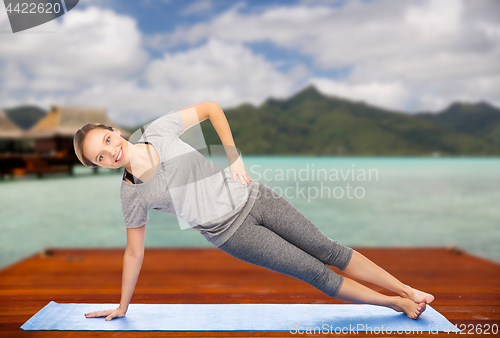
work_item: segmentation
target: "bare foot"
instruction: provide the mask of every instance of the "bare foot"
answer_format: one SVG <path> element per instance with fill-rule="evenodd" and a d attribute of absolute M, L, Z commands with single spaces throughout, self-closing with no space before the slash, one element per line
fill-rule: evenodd
<path fill-rule="evenodd" d="M 416 303 L 418 303 L 423 302 L 428 304 L 432 302 L 434 300 L 434 296 L 430 294 L 413 288 L 408 285 L 404 285 L 407 287 L 407 290 L 401 294 L 400 295 L 405 298 L 408 298 L 412 300 Z"/>
<path fill-rule="evenodd" d="M 393 304 L 391 308 L 398 312 L 404 312 L 406 316 L 412 319 L 416 319 L 425 311 L 426 307 L 426 303 L 422 302 L 418 304 L 410 299 L 396 296 Z"/>

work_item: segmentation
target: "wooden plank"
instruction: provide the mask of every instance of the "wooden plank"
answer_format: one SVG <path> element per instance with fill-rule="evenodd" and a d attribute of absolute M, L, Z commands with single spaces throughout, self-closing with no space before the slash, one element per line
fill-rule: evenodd
<path fill-rule="evenodd" d="M 341 304 L 345 302 L 330 297 L 304 282 L 239 260 L 215 248 L 147 248 L 141 273 L 131 303 L 278 303 Z M 91 331 L 22 331 L 20 326 L 49 302 L 110 303 L 118 304 L 120 297 L 122 260 L 124 249 L 51 249 L 0 270 L 0 337 L 69 337 L 108 337 L 115 336 L 117 332 Z M 462 252 L 450 251 L 445 248 L 354 248 L 359 252 L 378 264 L 405 283 L 434 294 L 436 298 L 431 305 L 455 324 L 459 324 L 466 328 L 500 324 L 500 264 Z M 283 337 L 297 336 L 287 332 L 217 332 L 154 332 L 155 336 L 201 337 L 210 336 L 257 337 L 262 336 Z M 149 337 L 152 332 L 119 332 L 122 337 Z M 390 291 L 360 280 L 364 284 L 384 294 L 395 295 Z M 432 334 L 402 334 L 402 336 L 420 337 Z M 374 334 L 360 334 L 356 336 L 369 336 Z M 334 268 L 337 273 L 348 276 Z"/>

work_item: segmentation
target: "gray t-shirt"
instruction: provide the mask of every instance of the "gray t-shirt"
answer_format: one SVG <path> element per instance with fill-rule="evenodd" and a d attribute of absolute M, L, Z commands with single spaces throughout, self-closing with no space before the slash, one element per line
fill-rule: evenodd
<path fill-rule="evenodd" d="M 207 240 L 217 247 L 223 244 L 239 227 L 250 211 L 257 197 L 259 183 L 255 181 L 249 184 L 242 185 L 240 180 L 234 181 L 229 170 L 216 165 L 190 145 L 178 138 L 184 133 L 184 124 L 179 111 L 175 110 L 162 116 L 148 125 L 138 142 L 147 142 L 154 147 L 160 158 L 160 164 L 152 179 L 142 183 L 132 184 L 123 180 L 120 193 L 122 209 L 125 224 L 128 229 L 141 226 L 148 222 L 148 210 L 153 209 L 168 213 L 173 214 L 201 233 Z"/>

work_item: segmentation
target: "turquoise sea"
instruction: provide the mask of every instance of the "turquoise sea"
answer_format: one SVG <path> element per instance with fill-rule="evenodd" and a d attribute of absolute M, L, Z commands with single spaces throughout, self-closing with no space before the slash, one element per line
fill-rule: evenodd
<path fill-rule="evenodd" d="M 500 158 L 331 157 L 280 157 L 246 156 L 242 159 L 251 178 L 272 188 L 285 197 L 310 219 L 328 236 L 343 244 L 354 247 L 403 246 L 433 247 L 455 245 L 474 255 L 500 262 Z M 96 176 L 88 168 L 77 166 L 73 177 L 61 175 L 43 178 L 8 178 L 0 182 L 0 228 L 2 235 L 0 239 L 0 267 L 4 267 L 48 247 L 126 247 L 126 231 L 123 223 L 120 200 L 121 177 L 123 170 L 101 170 Z M 212 246 L 194 229 L 181 229 L 175 216 L 150 209 L 146 240 L 146 247 Z"/>

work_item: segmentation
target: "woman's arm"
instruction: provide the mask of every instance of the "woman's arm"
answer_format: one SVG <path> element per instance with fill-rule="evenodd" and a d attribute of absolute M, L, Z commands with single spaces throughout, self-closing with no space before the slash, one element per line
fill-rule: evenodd
<path fill-rule="evenodd" d="M 229 160 L 229 168 L 234 180 L 237 181 L 236 177 L 239 177 L 242 184 L 251 183 L 252 181 L 247 172 L 239 155 L 233 139 L 229 124 L 223 111 L 217 103 L 212 101 L 205 102 L 190 106 L 180 111 L 180 113 L 184 122 L 184 129 L 186 130 L 196 124 L 200 123 L 208 118 L 214 127 L 223 145 Z"/>
<path fill-rule="evenodd" d="M 135 228 L 127 228 L 127 246 L 124 255 L 123 263 L 122 282 L 121 300 L 118 309 L 113 309 L 93 312 L 84 314 L 87 318 L 96 317 L 106 317 L 106 320 L 110 320 L 114 318 L 119 318 L 125 316 L 127 310 L 140 272 L 144 255 L 144 249 L 145 225 Z"/>
<path fill-rule="evenodd" d="M 126 312 L 132 296 L 141 268 L 144 255 L 144 249 L 145 231 L 146 225 L 144 224 L 143 226 L 135 228 L 127 228 L 127 246 L 124 254 L 122 278 L 122 288 L 121 299 L 119 308 Z"/>

